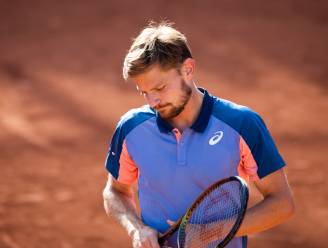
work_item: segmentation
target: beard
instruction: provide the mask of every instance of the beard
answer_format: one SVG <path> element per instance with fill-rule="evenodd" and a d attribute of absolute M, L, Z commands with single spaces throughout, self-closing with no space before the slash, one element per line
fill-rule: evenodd
<path fill-rule="evenodd" d="M 192 90 L 190 86 L 188 86 L 186 82 L 182 79 L 181 80 L 181 93 L 182 91 L 180 98 L 179 103 L 175 105 L 171 103 L 166 103 L 168 104 L 160 105 L 157 109 L 159 110 L 157 110 L 161 117 L 162 118 L 168 120 L 174 118 L 180 114 L 184 109 L 190 98 L 192 93 Z M 166 108 L 164 109 L 161 112 L 161 108 Z"/>

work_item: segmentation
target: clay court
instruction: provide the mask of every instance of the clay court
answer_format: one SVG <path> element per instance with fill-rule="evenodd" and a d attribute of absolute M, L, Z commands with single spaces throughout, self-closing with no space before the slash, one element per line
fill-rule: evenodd
<path fill-rule="evenodd" d="M 197 65 L 196 77 L 199 86 L 205 87 L 213 94 L 251 107 L 263 117 L 288 165 L 287 172 L 297 205 L 296 215 L 289 222 L 268 231 L 249 237 L 249 248 L 324 247 L 328 240 L 328 184 L 325 178 L 327 174 L 328 118 L 328 5 L 326 1 L 245 1 L 241 0 L 199 1 L 131 1 L 127 0 L 115 1 L 37 1 L 1 0 L 0 6 L 0 248 L 68 248 L 72 247 L 87 248 L 127 248 L 132 246 L 125 232 L 117 223 L 107 217 L 103 209 L 102 192 L 107 175 L 104 165 L 109 142 L 119 117 L 130 108 L 144 104 L 143 98 L 138 95 L 133 85 L 125 84 L 121 75 L 122 61 L 133 37 L 151 20 L 169 19 L 187 36 Z"/>

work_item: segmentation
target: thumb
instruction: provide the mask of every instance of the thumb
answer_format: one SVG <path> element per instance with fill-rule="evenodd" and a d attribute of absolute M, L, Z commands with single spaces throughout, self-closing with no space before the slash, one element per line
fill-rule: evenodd
<path fill-rule="evenodd" d="M 171 226 L 172 226 L 176 223 L 175 222 L 171 220 L 167 220 L 167 223 Z"/>

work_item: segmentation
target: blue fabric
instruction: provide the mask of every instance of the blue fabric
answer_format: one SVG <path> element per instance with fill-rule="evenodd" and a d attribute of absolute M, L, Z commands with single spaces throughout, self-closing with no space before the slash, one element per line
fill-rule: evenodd
<path fill-rule="evenodd" d="M 258 166 L 258 176 L 262 178 L 271 173 L 283 167 L 285 163 L 278 151 L 270 134 L 265 124 L 260 116 L 249 108 L 241 105 L 238 105 L 229 101 L 221 99 L 217 99 L 215 105 L 213 112 L 214 116 L 226 123 L 238 132 L 243 138 L 249 147 Z"/>
<path fill-rule="evenodd" d="M 158 132 L 156 122 L 154 118 L 149 119 L 131 131 L 125 140 L 127 149 L 134 162 L 138 165 L 139 173 L 139 199 L 143 221 L 148 225 L 153 227 L 163 233 L 168 227 L 166 219 L 178 220 L 192 203 L 198 195 L 210 185 L 220 179 L 234 175 L 237 175 L 237 167 L 240 161 L 239 144 L 239 135 L 234 130 L 224 123 L 212 117 L 209 121 L 207 129 L 202 133 L 198 133 L 189 128 L 183 132 L 179 142 L 178 143 L 173 132 L 167 134 Z M 224 132 L 224 136 L 220 142 L 215 145 L 209 145 L 209 141 L 218 129 L 218 125 L 220 130 Z"/>
<path fill-rule="evenodd" d="M 263 121 L 258 114 L 248 108 L 210 95 L 205 90 L 201 89 L 204 94 L 204 98 L 199 116 L 191 127 L 184 130 L 178 142 L 172 129 L 173 127 L 163 120 L 154 110 L 147 106 L 130 111 L 122 117 L 113 136 L 108 156 L 106 162 L 106 168 L 114 177 L 118 178 L 120 166 L 119 162 L 123 143 L 125 142 L 129 155 L 138 167 L 139 174 L 138 183 L 138 193 L 142 219 L 145 224 L 163 233 L 169 228 L 167 223 L 168 219 L 175 221 L 181 217 L 200 193 L 213 183 L 221 179 L 238 174 L 237 168 L 240 161 L 240 138 L 242 137 L 248 145 L 257 164 L 259 177 L 263 177 L 284 166 L 284 162 L 276 148 L 272 139 Z M 227 247 L 245 247 L 246 238 L 235 238 Z"/>
<path fill-rule="evenodd" d="M 155 116 L 155 114 L 153 110 L 147 106 L 143 106 L 142 108 L 137 109 L 133 109 L 126 113 L 120 120 L 117 126 L 111 142 L 109 152 L 108 152 L 105 164 L 106 169 L 111 173 L 114 178 L 118 179 L 120 165 L 119 162 L 123 144 L 125 138 L 129 133 L 133 129 L 148 119 Z"/>
<path fill-rule="evenodd" d="M 247 248 L 248 244 L 247 246 L 248 242 L 248 237 L 247 236 L 243 236 L 242 239 L 242 248 Z"/>

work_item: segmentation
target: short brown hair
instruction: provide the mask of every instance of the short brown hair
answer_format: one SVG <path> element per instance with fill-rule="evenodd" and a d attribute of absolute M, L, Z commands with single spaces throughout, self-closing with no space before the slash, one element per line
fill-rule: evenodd
<path fill-rule="evenodd" d="M 180 32 L 172 27 L 172 24 L 165 22 L 158 23 L 160 24 L 151 23 L 145 28 L 141 32 L 134 40 L 124 60 L 123 69 L 123 76 L 125 80 L 143 73 L 153 65 L 158 64 L 161 68 L 166 69 L 177 68 L 188 58 L 192 58 L 191 52 L 188 46 L 186 37 Z"/>

